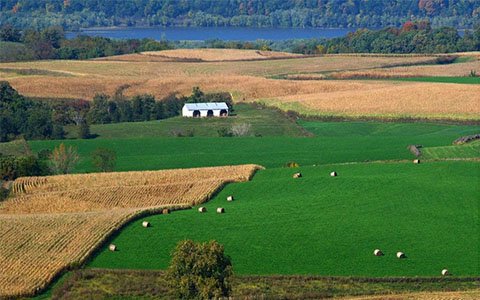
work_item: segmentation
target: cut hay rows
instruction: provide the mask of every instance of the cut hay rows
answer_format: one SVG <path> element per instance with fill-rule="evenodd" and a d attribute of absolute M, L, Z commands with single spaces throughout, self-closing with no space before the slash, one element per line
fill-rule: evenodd
<path fill-rule="evenodd" d="M 222 185 L 224 181 L 216 180 L 207 180 L 188 183 L 178 183 L 155 185 L 121 186 L 76 189 L 60 192 L 35 193 L 24 196 L 20 196 L 13 199 L 0 208 L 0 213 L 12 213 L 16 214 L 29 213 L 57 213 L 91 211 L 103 210 L 113 208 L 135 208 L 140 205 L 144 207 L 172 205 L 189 203 L 193 205 L 203 202 L 205 198 L 209 198 L 210 192 L 219 189 Z"/>
<path fill-rule="evenodd" d="M 141 171 L 87 174 L 69 175 L 60 175 L 44 177 L 26 177 L 17 179 L 12 186 L 15 193 L 35 193 L 46 192 L 69 191 L 86 187 L 91 188 L 113 186 L 138 186 L 157 185 L 173 183 L 190 182 L 205 180 L 215 180 L 244 181 L 248 180 L 252 174 L 252 167 L 254 170 L 259 167 L 253 165 L 243 165 L 239 166 L 215 167 L 208 168 L 190 169 L 185 169 L 158 171 Z"/>
<path fill-rule="evenodd" d="M 67 175 L 31 178 L 20 178 L 14 183 L 13 197 L 0 204 L 0 273 L 0 298 L 34 294 L 47 286 L 58 273 L 75 263 L 82 263 L 105 239 L 131 219 L 148 211 L 166 213 L 167 207 L 175 208 L 189 206 L 206 201 L 227 182 L 248 181 L 259 167 L 254 165 L 160 171 Z"/>
<path fill-rule="evenodd" d="M 136 211 L 120 211 L 116 212 L 103 212 L 87 214 L 45 215 L 40 216 L 32 215 L 19 216 L 15 215 L 0 216 L 0 271 L 0 298 L 8 296 L 15 296 L 33 293 L 38 289 L 42 289 L 61 271 L 73 262 L 82 262 L 95 246 L 110 232 L 114 230 L 134 215 Z"/>

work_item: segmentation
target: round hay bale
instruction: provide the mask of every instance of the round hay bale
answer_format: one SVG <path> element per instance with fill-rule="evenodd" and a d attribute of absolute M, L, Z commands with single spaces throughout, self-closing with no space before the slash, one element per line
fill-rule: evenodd
<path fill-rule="evenodd" d="M 331 178 L 332 177 L 334 177 L 338 176 L 337 172 L 334 171 L 330 173 Z"/>
<path fill-rule="evenodd" d="M 162 214 L 170 214 L 170 210 L 167 208 L 166 208 L 162 210 Z"/>
<path fill-rule="evenodd" d="M 217 208 L 216 212 L 217 210 L 217 213 L 221 214 L 225 212 L 225 209 L 220 207 L 218 208 Z"/>
<path fill-rule="evenodd" d="M 412 162 L 415 164 L 420 164 L 420 160 L 418 159 L 416 159 Z"/>
<path fill-rule="evenodd" d="M 142 227 L 146 228 L 149 227 L 150 227 L 150 223 L 147 221 L 143 221 L 142 223 Z"/>
<path fill-rule="evenodd" d="M 203 213 L 207 211 L 206 207 L 199 207 L 198 210 L 200 213 Z"/>
<path fill-rule="evenodd" d="M 231 195 L 227 197 L 227 201 L 228 201 L 230 202 L 234 200 L 234 197 Z"/>
<path fill-rule="evenodd" d="M 300 173 L 295 173 L 294 175 L 293 173 L 293 178 L 301 178 L 302 176 L 302 174 Z"/>
<path fill-rule="evenodd" d="M 109 245 L 109 250 L 113 252 L 116 251 L 116 245 L 112 244 Z"/>
<path fill-rule="evenodd" d="M 397 258 L 401 259 L 406 258 L 405 254 L 402 252 L 397 252 L 396 257 L 397 255 Z"/>
<path fill-rule="evenodd" d="M 450 274 L 449 273 L 448 269 L 443 269 L 441 272 L 442 276 L 446 276 Z"/>
<path fill-rule="evenodd" d="M 379 249 L 375 249 L 374 251 L 374 255 L 377 256 L 383 256 L 384 255 L 382 251 Z"/>

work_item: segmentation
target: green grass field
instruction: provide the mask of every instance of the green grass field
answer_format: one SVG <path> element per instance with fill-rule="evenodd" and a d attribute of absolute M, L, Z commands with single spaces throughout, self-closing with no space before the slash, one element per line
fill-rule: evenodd
<path fill-rule="evenodd" d="M 168 265 L 171 252 L 177 242 L 184 239 L 203 241 L 214 239 L 225 245 L 226 252 L 231 256 L 236 274 L 309 274 L 345 276 L 437 276 L 446 267 L 456 276 L 480 275 L 479 239 L 478 232 L 479 221 L 478 206 L 480 162 L 438 162 L 417 165 L 410 163 L 379 163 L 332 165 L 300 168 L 304 178 L 293 180 L 292 175 L 297 169 L 282 168 L 260 171 L 251 182 L 228 185 L 217 197 L 205 205 L 208 210 L 205 214 L 198 213 L 196 209 L 176 212 L 170 215 L 160 215 L 144 218 L 152 223 L 152 228 L 142 228 L 140 219 L 129 226 L 112 242 L 118 246 L 119 252 L 103 251 L 90 263 L 90 267 L 144 269 L 163 269 Z M 377 248 L 384 250 L 385 257 L 375 257 L 372 252 Z M 400 260 L 394 256 L 397 251 L 405 252 L 408 259 Z M 222 215 L 214 213 L 217 207 L 225 207 L 226 213 Z M 231 194 L 237 198 L 230 203 L 224 199 Z M 329 176 L 331 170 L 338 171 L 339 177 Z"/>
<path fill-rule="evenodd" d="M 140 138 L 163 137 L 172 137 L 179 133 L 185 135 L 192 134 L 198 137 L 219 137 L 218 130 L 222 128 L 231 129 L 232 125 L 246 123 L 251 125 L 251 135 L 272 136 L 303 136 L 306 134 L 302 127 L 298 125 L 293 121 L 286 118 L 279 111 L 269 108 L 256 107 L 246 104 L 236 104 L 234 114 L 227 118 L 206 118 L 198 119 L 177 117 L 156 121 L 108 124 L 91 126 L 91 133 L 98 136 L 98 138 L 124 138 L 135 137 Z M 76 138 L 77 135 L 75 127 L 66 128 L 69 132 L 69 137 Z"/>
<path fill-rule="evenodd" d="M 284 166 L 288 161 L 294 161 L 303 166 L 333 163 L 384 160 L 398 160 L 414 158 L 406 147 L 411 144 L 420 144 L 426 147 L 448 146 L 458 137 L 480 132 L 480 126 L 427 124 L 417 123 L 344 122 L 300 122 L 307 130 L 313 133 L 316 137 L 256 137 L 224 138 L 202 137 L 174 138 L 156 137 L 142 138 L 132 137 L 137 133 L 130 134 L 122 133 L 125 138 L 105 139 L 53 141 L 33 141 L 29 142 L 33 152 L 48 148 L 52 149 L 61 143 L 76 147 L 81 157 L 75 172 L 93 172 L 89 154 L 98 147 L 105 147 L 115 150 L 117 154 L 117 171 L 140 170 L 148 170 L 256 163 L 268 168 Z"/>
<path fill-rule="evenodd" d="M 423 158 L 430 159 L 458 158 L 480 158 L 480 141 L 475 141 L 477 142 L 473 142 L 461 145 L 442 146 L 436 147 L 429 147 L 421 149 Z"/>
<path fill-rule="evenodd" d="M 395 79 L 393 80 L 408 81 L 430 82 L 446 83 L 450 83 L 471 84 L 480 84 L 480 77 L 444 77 L 439 76 L 437 77 L 423 77 L 401 78 Z"/>
<path fill-rule="evenodd" d="M 480 126 L 420 123 L 341 122 L 288 121 L 275 110 L 255 111 L 246 106 L 239 109 L 238 119 L 206 120 L 186 120 L 179 118 L 157 122 L 133 123 L 92 126 L 92 132 L 98 134 L 98 138 L 90 140 L 29 141 L 33 152 L 54 147 L 62 142 L 77 147 L 81 158 L 75 172 L 92 172 L 89 154 L 98 147 L 112 148 L 117 152 L 117 171 L 178 168 L 250 163 L 260 164 L 268 168 L 257 173 L 251 182 L 231 184 L 205 205 L 209 211 L 205 214 L 198 213 L 196 208 L 175 212 L 169 215 L 156 215 L 132 222 L 113 239 L 119 250 L 113 253 L 104 249 L 89 261 L 88 268 L 156 270 L 166 268 L 170 260 L 170 253 L 178 241 L 189 238 L 198 241 L 216 240 L 225 245 L 226 253 L 232 257 L 235 275 L 303 274 L 308 275 L 378 277 L 407 276 L 439 276 L 442 268 L 448 268 L 455 278 L 465 276 L 480 276 L 478 196 L 480 192 L 480 161 L 427 161 L 419 165 L 400 161 L 414 159 L 406 147 L 411 144 L 422 145 L 423 159 L 480 158 L 479 142 L 453 146 L 452 142 L 459 137 L 480 132 Z M 218 127 L 225 127 L 247 118 L 255 130 L 264 130 L 261 137 L 224 138 L 216 137 Z M 108 284 L 118 285 L 122 280 L 108 275 L 107 283 L 93 275 L 87 284 L 74 279 L 68 286 L 75 291 L 92 291 L 91 285 L 111 296 L 119 296 Z M 194 129 L 196 137 L 168 137 L 174 127 L 186 131 Z M 318 283 L 321 294 L 336 295 L 326 283 Z M 284 168 L 285 162 L 295 161 L 302 165 L 300 169 Z M 142 281 L 142 288 L 130 287 L 134 294 L 145 288 L 158 288 Z M 372 256 L 375 248 L 381 248 L 386 254 L 383 258 Z M 404 251 L 408 258 L 400 261 L 394 256 L 397 251 Z M 153 227 L 145 229 L 140 225 L 143 220 L 149 220 Z M 222 206 L 227 210 L 223 215 L 215 214 L 215 208 Z M 294 180 L 291 175 L 299 170 L 305 176 Z M 367 289 L 355 283 L 354 294 Z M 237 199 L 231 204 L 224 199 L 231 194 Z M 260 287 L 246 281 L 249 287 L 258 292 Z M 334 178 L 328 175 L 333 169 L 340 174 Z M 128 281 L 139 280 L 135 275 L 128 275 Z M 385 291 L 385 286 L 381 283 L 378 290 Z M 281 294 L 271 291 L 274 298 Z M 414 286 L 425 288 L 424 283 Z M 66 288 L 57 286 L 59 292 Z"/>

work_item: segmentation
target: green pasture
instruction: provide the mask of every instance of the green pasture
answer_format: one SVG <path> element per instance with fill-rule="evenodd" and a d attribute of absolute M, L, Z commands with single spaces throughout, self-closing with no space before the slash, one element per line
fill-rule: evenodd
<path fill-rule="evenodd" d="M 386 160 L 395 160 L 412 159 L 413 155 L 407 149 L 407 145 L 414 144 L 430 147 L 449 146 L 455 138 L 480 132 L 480 126 L 428 124 L 415 123 L 346 122 L 303 122 L 298 123 L 316 136 L 312 137 L 233 137 L 229 138 L 211 137 L 136 137 L 136 131 L 130 134 L 127 126 L 123 133 L 124 138 L 52 141 L 34 141 L 28 142 L 34 152 L 44 149 L 52 149 L 62 143 L 76 147 L 81 158 L 75 172 L 93 172 L 89 154 L 99 147 L 114 149 L 118 157 L 116 171 L 139 170 L 150 170 L 243 164 L 254 163 L 270 168 L 284 166 L 287 162 L 294 161 L 302 166 L 335 163 Z"/>
<path fill-rule="evenodd" d="M 478 229 L 480 224 L 478 206 L 480 162 L 433 162 L 418 165 L 411 163 L 367 163 L 328 165 L 295 169 L 281 168 L 259 171 L 251 182 L 230 184 L 211 201 L 205 204 L 208 213 L 200 214 L 195 208 L 166 215 L 151 216 L 132 223 L 113 240 L 120 251 L 112 252 L 105 249 L 89 263 L 89 267 L 141 269 L 165 269 L 169 263 L 171 251 L 179 240 L 190 239 L 201 241 L 216 240 L 225 245 L 226 253 L 231 256 L 236 274 L 307 274 L 337 276 L 438 276 L 444 267 L 456 276 L 478 276 L 480 272 L 479 240 Z M 385 252 L 385 257 L 375 257 L 372 251 L 377 248 Z M 395 257 L 396 251 L 403 251 L 408 258 L 400 260 Z M 140 223 L 145 219 L 151 222 L 152 228 L 143 228 Z M 215 214 L 216 207 L 225 207 L 226 214 Z M 299 170 L 304 178 L 293 179 L 292 174 Z M 236 201 L 226 202 L 227 195 L 234 195 Z M 338 172 L 339 177 L 329 177 L 331 170 Z"/>

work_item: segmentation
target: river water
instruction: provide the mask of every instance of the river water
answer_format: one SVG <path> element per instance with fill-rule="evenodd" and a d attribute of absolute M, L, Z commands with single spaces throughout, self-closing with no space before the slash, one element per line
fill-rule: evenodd
<path fill-rule="evenodd" d="M 66 37 L 71 38 L 80 35 L 99 36 L 118 39 L 137 39 L 148 38 L 158 40 L 164 40 L 179 41 L 184 40 L 197 41 L 214 40 L 212 39 L 243 41 L 253 41 L 261 39 L 266 40 L 279 40 L 300 39 L 323 38 L 331 38 L 344 36 L 349 32 L 356 30 L 354 29 L 304 28 L 262 28 L 228 27 L 150 27 L 146 28 L 132 27 L 124 28 L 102 28 L 84 29 L 78 32 L 68 32 Z"/>

